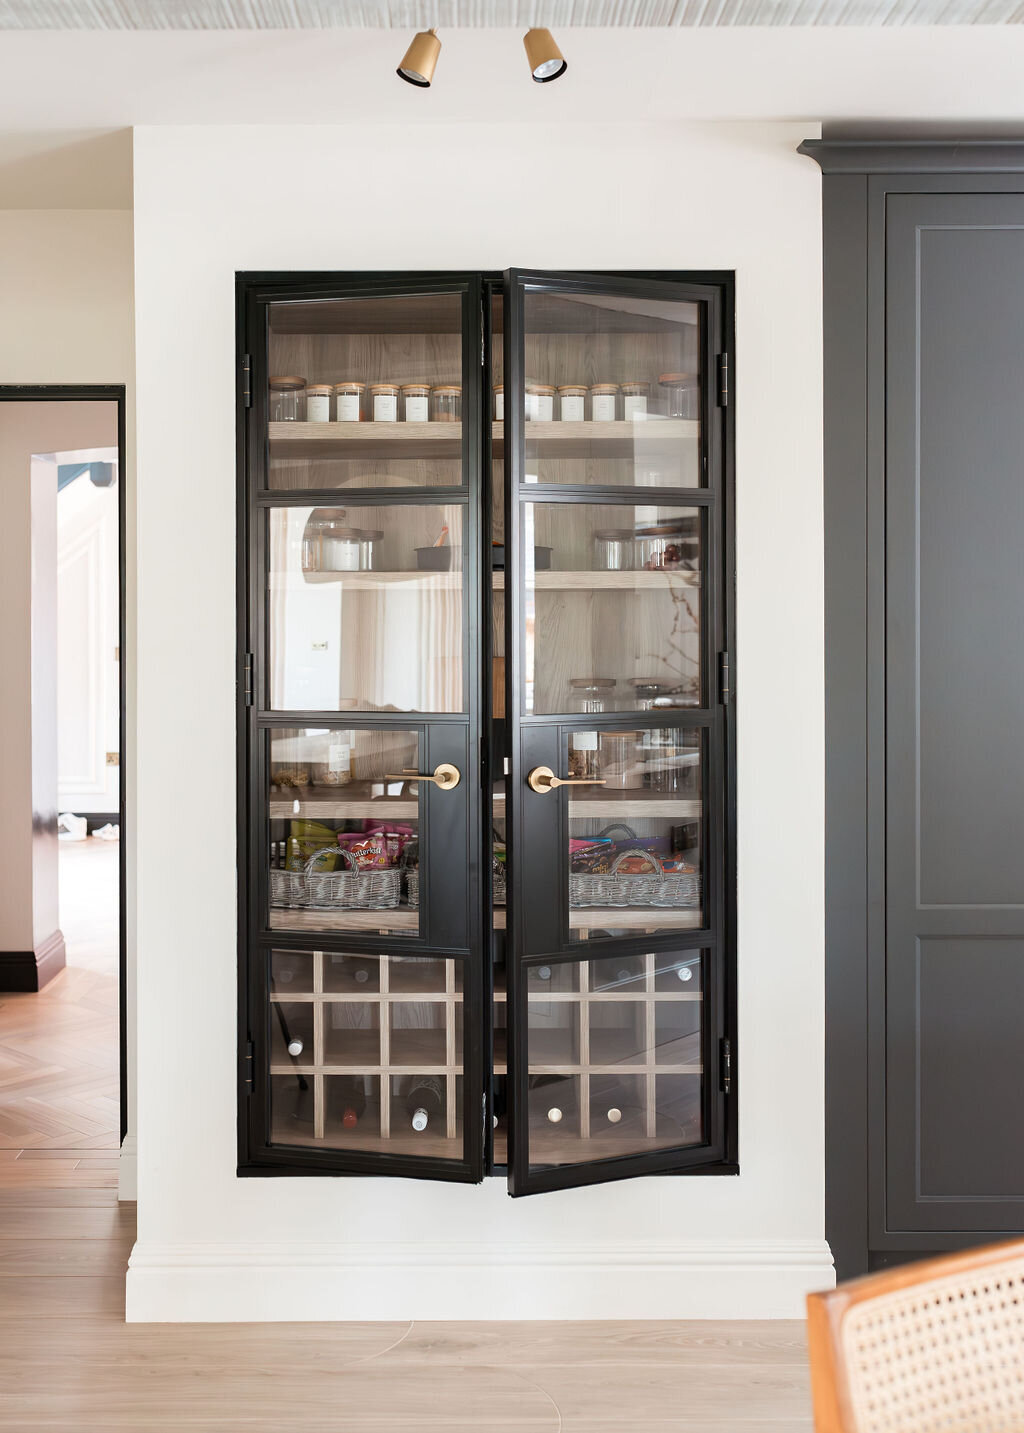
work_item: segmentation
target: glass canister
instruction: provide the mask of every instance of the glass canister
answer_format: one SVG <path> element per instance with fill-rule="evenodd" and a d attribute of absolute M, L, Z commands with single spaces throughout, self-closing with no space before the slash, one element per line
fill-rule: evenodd
<path fill-rule="evenodd" d="M 432 388 L 433 411 L 432 420 L 436 422 L 448 422 L 453 423 L 461 421 L 461 413 L 462 391 L 460 386 L 454 385 L 439 385 Z"/>
<path fill-rule="evenodd" d="M 698 381 L 696 375 L 684 373 L 664 373 L 659 376 L 659 384 L 666 413 L 669 418 L 684 419 L 696 419 L 698 415 Z"/>
<path fill-rule="evenodd" d="M 595 422 L 608 422 L 615 421 L 617 416 L 617 405 L 618 385 L 607 382 L 591 385 L 590 391 L 591 397 L 591 419 Z"/>
<path fill-rule="evenodd" d="M 398 418 L 398 407 L 399 387 L 394 384 L 380 382 L 370 385 L 370 390 L 372 409 L 372 418 L 374 422 L 396 422 Z"/>
<path fill-rule="evenodd" d="M 335 417 L 338 422 L 360 421 L 363 415 L 362 411 L 363 397 L 366 387 L 364 383 L 356 381 L 347 381 L 336 384 L 336 400 Z"/>
<path fill-rule="evenodd" d="M 496 384 L 493 388 L 493 420 L 499 422 L 504 422 L 504 386 L 500 384 Z"/>
<path fill-rule="evenodd" d="M 534 382 L 526 385 L 527 420 L 541 422 L 553 422 L 555 389 L 553 385 L 542 384 Z"/>
<path fill-rule="evenodd" d="M 304 377 L 296 376 L 271 376 L 269 382 L 269 422 L 296 422 L 305 421 L 306 395 L 306 381 Z"/>
<path fill-rule="evenodd" d="M 613 694 L 616 683 L 615 678 L 600 676 L 584 676 L 570 679 L 571 694 L 570 701 L 570 710 L 574 712 L 589 713 L 601 713 L 614 708 Z"/>
<path fill-rule="evenodd" d="M 313 423 L 325 423 L 331 421 L 331 403 L 334 387 L 330 384 L 309 384 L 306 389 L 306 421 Z"/>
<path fill-rule="evenodd" d="M 605 571 L 621 571 L 634 569 L 636 548 L 635 535 L 632 529 L 621 529 L 617 530 L 597 530 L 594 534 L 594 570 Z"/>
<path fill-rule="evenodd" d="M 561 422 L 582 422 L 585 418 L 585 405 L 587 390 L 586 385 L 560 385 L 557 390 L 559 399 L 559 416 Z"/>
<path fill-rule="evenodd" d="M 336 787 L 350 784 L 352 779 L 352 732 L 344 730 L 335 730 L 330 733 L 327 748 L 327 761 L 313 763 L 312 773 L 314 785 Z"/>
<path fill-rule="evenodd" d="M 402 385 L 401 389 L 404 406 L 403 416 L 405 422 L 429 422 L 429 406 L 430 386 L 425 383 L 408 383 Z"/>
<path fill-rule="evenodd" d="M 622 383 L 621 388 L 623 399 L 623 418 L 627 421 L 643 420 L 646 416 L 648 411 L 648 401 L 650 385 L 645 382 Z"/>
<path fill-rule="evenodd" d="M 681 532 L 678 523 L 655 524 L 636 533 L 637 566 L 643 570 L 664 571 L 695 568 L 699 545 L 698 539 L 694 534 Z"/>
<path fill-rule="evenodd" d="M 600 740 L 599 764 L 608 789 L 629 790 L 642 788 L 644 779 L 644 769 L 638 749 L 638 738 L 646 734 L 633 731 L 625 732 L 602 732 Z"/>

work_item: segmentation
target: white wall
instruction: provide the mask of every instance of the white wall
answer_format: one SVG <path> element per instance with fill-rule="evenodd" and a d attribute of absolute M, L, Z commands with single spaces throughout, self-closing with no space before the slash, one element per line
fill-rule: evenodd
<path fill-rule="evenodd" d="M 118 480 L 125 482 L 127 514 L 127 630 L 123 658 L 126 662 L 128 751 L 122 754 L 122 777 L 126 782 L 129 834 L 134 824 L 134 752 L 135 550 L 132 214 L 128 209 L 1 209 L 0 214 L 0 384 L 127 384 L 127 462 Z M 128 1134 L 121 1154 L 120 1196 L 134 1198 L 135 1092 L 135 911 L 134 904 L 135 850 L 130 840 L 126 847 L 128 906 Z M 70 447 L 66 441 L 49 446 Z"/>
<path fill-rule="evenodd" d="M 802 1315 L 802 1292 L 832 1281 L 823 1221 L 823 775 L 820 175 L 795 149 L 808 126 L 626 127 L 533 128 L 495 124 L 445 129 L 144 128 L 135 132 L 135 235 L 139 473 L 139 983 L 139 1237 L 128 1278 L 129 1319 L 233 1319 Z M 510 1201 L 500 1180 L 473 1187 L 362 1179 L 237 1179 L 235 1172 L 235 454 L 234 271 L 243 269 L 504 268 L 512 264 L 542 268 L 713 268 L 737 270 L 739 874 L 740 1177 L 644 1180 Z"/>

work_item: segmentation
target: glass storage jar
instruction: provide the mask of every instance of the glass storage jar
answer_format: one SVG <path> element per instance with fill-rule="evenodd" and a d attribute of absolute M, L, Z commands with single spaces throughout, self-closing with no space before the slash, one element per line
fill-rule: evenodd
<path fill-rule="evenodd" d="M 366 387 L 364 383 L 356 381 L 347 381 L 336 384 L 336 408 L 335 412 L 336 420 L 340 422 L 360 421 L 363 415 L 362 411 L 363 397 Z"/>
<path fill-rule="evenodd" d="M 398 418 L 398 403 L 399 389 L 397 385 L 382 382 L 369 385 L 372 405 L 372 418 L 374 422 L 396 422 Z"/>
<path fill-rule="evenodd" d="M 627 422 L 645 418 L 648 411 L 648 399 L 650 386 L 647 382 L 622 383 L 621 388 L 623 399 L 623 417 Z"/>
<path fill-rule="evenodd" d="M 682 532 L 677 523 L 653 525 L 636 533 L 637 566 L 641 569 L 659 571 L 665 570 L 694 569 L 697 565 L 699 541 L 695 534 Z"/>
<path fill-rule="evenodd" d="M 327 384 L 309 384 L 306 389 L 306 421 L 313 423 L 324 423 L 331 421 L 331 401 L 334 390 L 333 385 Z"/>
<path fill-rule="evenodd" d="M 698 415 L 698 388 L 696 375 L 684 373 L 663 373 L 658 377 L 666 413 L 669 418 L 684 419 L 696 419 Z"/>
<path fill-rule="evenodd" d="M 274 422 L 305 421 L 305 397 L 306 381 L 304 377 L 294 376 L 271 376 L 269 382 L 270 397 L 269 406 L 269 421 Z"/>
<path fill-rule="evenodd" d="M 404 405 L 403 417 L 405 422 L 429 422 L 429 406 L 430 386 L 425 383 L 408 383 L 402 385 L 401 389 Z"/>
<path fill-rule="evenodd" d="M 607 571 L 632 570 L 635 564 L 635 535 L 632 529 L 599 530 L 594 533 L 594 561 L 596 570 Z"/>
<path fill-rule="evenodd" d="M 585 405 L 587 390 L 586 385 L 560 385 L 557 390 L 559 398 L 559 417 L 562 422 L 580 422 L 585 420 Z"/>
<path fill-rule="evenodd" d="M 584 676 L 570 679 L 571 696 L 570 701 L 570 710 L 574 712 L 591 713 L 601 713 L 614 708 L 613 695 L 616 682 L 614 678 L 601 676 Z"/>
<path fill-rule="evenodd" d="M 591 417 L 593 422 L 606 422 L 615 421 L 617 414 L 617 405 L 618 385 L 607 382 L 591 385 Z"/>
<path fill-rule="evenodd" d="M 526 416 L 528 420 L 540 422 L 549 422 L 554 420 L 554 403 L 555 389 L 553 385 L 542 384 L 534 382 L 526 385 Z"/>
<path fill-rule="evenodd" d="M 504 387 L 500 383 L 493 386 L 493 417 L 494 421 L 500 422 L 504 421 Z"/>
<path fill-rule="evenodd" d="M 352 733 L 348 731 L 332 731 L 329 736 L 326 762 L 313 762 L 312 769 L 313 784 L 317 786 L 337 787 L 350 784 L 352 779 Z"/>
<path fill-rule="evenodd" d="M 599 759 L 602 775 L 608 788 L 616 790 L 633 790 L 643 787 L 644 769 L 638 749 L 638 739 L 647 733 L 614 731 L 602 733 L 600 740 Z"/>
<path fill-rule="evenodd" d="M 436 422 L 461 422 L 462 388 L 456 385 L 439 385 L 432 388 L 433 409 L 432 420 Z"/>

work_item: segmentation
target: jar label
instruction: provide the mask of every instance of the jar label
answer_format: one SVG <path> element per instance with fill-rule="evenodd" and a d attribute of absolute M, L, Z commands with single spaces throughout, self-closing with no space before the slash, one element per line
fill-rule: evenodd
<path fill-rule="evenodd" d="M 549 422 L 553 420 L 554 403 L 552 395 L 536 395 L 537 410 L 535 416 L 536 421 Z"/>
<path fill-rule="evenodd" d="M 375 394 L 373 401 L 373 416 L 375 422 L 397 422 L 397 396 L 392 394 Z"/>
<path fill-rule="evenodd" d="M 339 394 L 337 400 L 337 421 L 360 421 L 360 394 Z"/>
<path fill-rule="evenodd" d="M 405 416 L 406 422 L 428 422 L 428 399 L 426 395 L 406 396 Z"/>
<path fill-rule="evenodd" d="M 499 392 L 495 394 L 494 403 L 494 413 L 495 421 L 504 421 L 504 392 Z"/>
<path fill-rule="evenodd" d="M 585 401 L 583 395 L 562 395 L 560 406 L 561 421 L 566 422 L 584 421 L 585 413 L 584 407 Z"/>
<path fill-rule="evenodd" d="M 527 393 L 525 396 L 525 416 L 527 421 L 536 421 L 538 414 L 539 397 L 535 394 Z"/>
<path fill-rule="evenodd" d="M 592 409 L 593 421 L 598 422 L 615 421 L 615 394 L 595 394 L 592 400 Z"/>
<path fill-rule="evenodd" d="M 574 732 L 572 736 L 572 748 L 576 751 L 596 752 L 598 748 L 598 732 Z"/>
<path fill-rule="evenodd" d="M 329 770 L 332 774 L 345 772 L 349 771 L 351 750 L 350 745 L 346 743 L 330 743 L 329 748 L 329 757 L 328 762 Z"/>
<path fill-rule="evenodd" d="M 312 395 L 307 397 L 307 421 L 319 423 L 330 421 L 330 395 Z"/>
<path fill-rule="evenodd" d="M 645 417 L 647 412 L 647 396 L 624 396 L 624 417 L 627 421 Z"/>

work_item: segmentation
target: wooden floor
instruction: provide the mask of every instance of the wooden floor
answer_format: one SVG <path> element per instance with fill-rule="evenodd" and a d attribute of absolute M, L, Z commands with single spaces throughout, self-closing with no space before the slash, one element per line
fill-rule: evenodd
<path fill-rule="evenodd" d="M 117 946 L 117 883 L 118 843 L 92 839 L 79 843 L 63 843 L 60 850 L 60 918 L 67 948 L 67 967 L 38 994 L 0 994 L 0 1188 L 36 1183 L 115 1187 L 119 1134 Z M 44 1179 L 36 1166 L 45 1160 Z"/>
<path fill-rule="evenodd" d="M 115 939 L 108 902 L 97 899 L 105 861 L 116 860 L 116 846 L 91 842 L 62 852 L 71 967 L 39 996 L 0 998 L 0 1431 L 64 1433 L 230 1433 L 272 1429 L 279 1433 L 410 1433 L 414 1430 L 515 1433 L 811 1433 L 803 1325 L 797 1323 L 640 1323 L 124 1325 L 124 1275 L 135 1232 L 134 1205 L 117 1205 L 113 1159 L 117 1141 Z"/>

